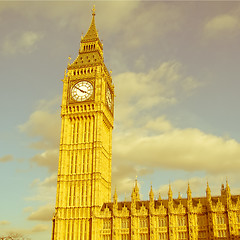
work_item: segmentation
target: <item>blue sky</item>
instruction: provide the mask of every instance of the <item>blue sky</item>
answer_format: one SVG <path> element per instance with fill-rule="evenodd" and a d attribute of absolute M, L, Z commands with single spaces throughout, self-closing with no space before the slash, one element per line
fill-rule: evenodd
<path fill-rule="evenodd" d="M 58 146 L 61 120 L 60 111 L 62 88 L 62 80 L 69 56 L 74 60 L 77 56 L 81 35 L 86 33 L 91 21 L 91 8 L 96 4 L 96 23 L 100 38 L 103 40 L 105 62 L 112 75 L 115 86 L 115 125 L 113 135 L 113 155 L 112 188 L 116 187 L 120 199 L 129 198 L 134 180 L 137 174 L 143 200 L 147 199 L 151 183 L 156 197 L 160 191 L 162 198 L 167 198 L 168 185 L 170 181 L 175 197 L 180 192 L 185 198 L 188 181 L 194 196 L 204 196 L 207 180 L 214 196 L 220 194 L 220 187 L 227 177 L 233 194 L 240 194 L 238 170 L 240 165 L 239 101 L 240 23 L 240 3 L 227 1 L 183 1 L 139 1 L 56 1 L 0 2 L 0 19 L 3 24 L 0 27 L 1 96 L 0 107 L 1 114 L 0 137 L 1 192 L 3 196 L 1 202 L 0 232 L 17 231 L 29 236 L 34 240 L 51 239 L 51 218 L 55 203 L 56 187 L 56 175 L 58 160 Z"/>

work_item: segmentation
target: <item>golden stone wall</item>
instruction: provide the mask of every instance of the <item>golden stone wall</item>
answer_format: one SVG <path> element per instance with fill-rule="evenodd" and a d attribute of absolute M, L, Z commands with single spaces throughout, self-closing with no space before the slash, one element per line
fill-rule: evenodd
<path fill-rule="evenodd" d="M 216 197 L 212 197 L 208 185 L 206 192 L 207 196 L 199 198 L 192 198 L 191 193 L 190 186 L 188 186 L 187 195 L 186 199 L 179 198 L 173 200 L 171 188 L 169 190 L 169 196 L 167 200 L 155 199 L 151 188 L 148 201 L 140 201 L 139 198 L 138 188 L 136 183 L 130 202 L 118 202 L 116 193 L 115 192 L 113 203 L 108 203 L 104 204 L 100 211 L 95 214 L 96 230 L 99 239 L 106 240 L 149 240 L 158 240 L 162 239 L 183 240 L 188 239 L 195 240 L 200 239 L 204 240 L 211 239 L 240 239 L 240 196 L 231 196 L 228 184 L 226 184 L 226 188 L 222 188 L 221 196 Z"/>

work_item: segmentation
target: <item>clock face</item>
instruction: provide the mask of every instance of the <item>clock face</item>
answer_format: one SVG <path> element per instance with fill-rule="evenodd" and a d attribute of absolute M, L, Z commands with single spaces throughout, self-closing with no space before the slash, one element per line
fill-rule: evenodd
<path fill-rule="evenodd" d="M 81 81 L 77 83 L 72 87 L 71 94 L 73 99 L 77 101 L 84 101 L 90 98 L 93 93 L 93 87 L 91 83 L 87 81 Z"/>
<path fill-rule="evenodd" d="M 109 108 L 111 109 L 112 105 L 112 95 L 109 89 L 107 89 L 106 98 L 107 103 Z"/>

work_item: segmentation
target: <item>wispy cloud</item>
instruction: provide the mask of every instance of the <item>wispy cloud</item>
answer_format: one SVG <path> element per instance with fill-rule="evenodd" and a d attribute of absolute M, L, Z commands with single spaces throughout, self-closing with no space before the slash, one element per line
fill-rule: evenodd
<path fill-rule="evenodd" d="M 235 31 L 239 31 L 240 29 L 240 18 L 236 16 L 227 14 L 222 14 L 224 15 L 219 15 L 211 19 L 205 24 L 204 29 L 206 36 L 211 37 L 213 37 L 221 35 L 229 35 L 234 34 Z"/>
<path fill-rule="evenodd" d="M 119 121 L 122 126 L 125 124 L 129 126 L 136 117 L 143 114 L 143 111 L 149 111 L 156 107 L 159 109 L 177 103 L 182 96 L 186 97 L 194 91 L 200 85 L 198 81 L 184 72 L 184 67 L 179 63 L 175 61 L 162 63 L 158 68 L 149 70 L 148 72 L 134 73 L 136 72 L 125 72 L 114 77 L 116 88 L 116 120 Z"/>
<path fill-rule="evenodd" d="M 5 37 L 5 39 L 2 45 L 2 52 L 6 55 L 24 54 L 28 54 L 34 51 L 37 47 L 38 42 L 42 39 L 44 35 L 42 33 L 30 31 L 26 31 L 24 32 L 11 34 Z"/>
<path fill-rule="evenodd" d="M 13 156 L 11 155 L 4 155 L 6 156 L 0 157 L 0 162 L 4 163 L 2 162 L 8 162 L 13 160 Z"/>
<path fill-rule="evenodd" d="M 6 221 L 0 221 L 0 225 L 9 225 L 10 223 L 11 222 L 4 220 Z"/>
<path fill-rule="evenodd" d="M 54 206 L 50 205 L 47 205 L 39 207 L 36 211 L 34 211 L 29 215 L 28 220 L 39 221 L 51 221 L 53 217 L 54 210 Z M 48 229 L 43 228 L 46 230 Z"/>

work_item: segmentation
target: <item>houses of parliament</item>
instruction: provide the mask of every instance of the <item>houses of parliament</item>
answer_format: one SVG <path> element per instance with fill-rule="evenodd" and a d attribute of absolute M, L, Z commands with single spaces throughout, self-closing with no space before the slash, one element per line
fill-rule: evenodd
<path fill-rule="evenodd" d="M 111 199 L 112 135 L 114 116 L 114 87 L 111 75 L 104 63 L 103 52 L 103 45 L 99 38 L 95 23 L 95 9 L 93 9 L 91 23 L 86 35 L 82 37 L 78 56 L 73 62 L 68 64 L 63 81 L 63 90 L 61 110 L 62 123 L 59 156 L 56 205 L 52 228 L 52 240 L 180 240 L 193 240 L 240 239 L 240 196 L 231 194 L 229 184 L 222 185 L 220 196 L 212 196 L 208 183 L 206 187 L 206 197 L 192 197 L 190 186 L 186 187 L 187 197 L 174 199 L 170 185 L 167 199 L 156 198 L 151 187 L 149 194 L 149 200 L 141 201 L 137 180 L 133 188 L 130 201 L 118 201 L 117 191 Z"/>

